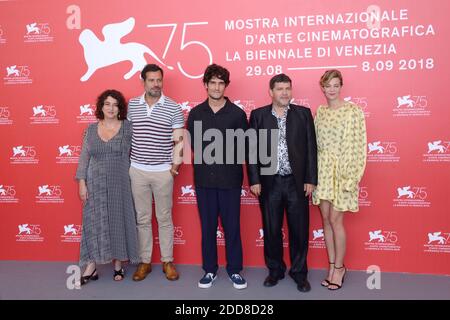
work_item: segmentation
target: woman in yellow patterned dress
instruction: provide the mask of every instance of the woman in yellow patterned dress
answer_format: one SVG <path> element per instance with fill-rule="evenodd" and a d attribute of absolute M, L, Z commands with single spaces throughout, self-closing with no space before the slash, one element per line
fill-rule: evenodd
<path fill-rule="evenodd" d="M 319 205 L 322 217 L 325 242 L 329 261 L 328 276 L 320 284 L 330 290 L 339 290 L 343 284 L 346 271 L 344 260 L 346 248 L 346 234 L 344 226 L 344 212 L 358 212 L 358 195 L 359 189 L 358 185 L 364 172 L 366 161 L 366 131 L 364 115 L 360 108 L 356 105 L 341 99 L 340 94 L 343 83 L 342 74 L 337 70 L 327 70 L 320 79 L 320 85 L 327 101 L 327 105 L 321 105 L 317 110 L 315 119 L 318 153 L 318 185 L 313 194 L 313 204 Z"/>

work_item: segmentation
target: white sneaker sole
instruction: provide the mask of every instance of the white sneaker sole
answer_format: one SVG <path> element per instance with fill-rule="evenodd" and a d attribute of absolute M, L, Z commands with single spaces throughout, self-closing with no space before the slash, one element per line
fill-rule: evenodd
<path fill-rule="evenodd" d="M 230 278 L 231 283 L 232 282 L 233 282 L 233 286 L 234 288 L 239 290 L 247 288 L 247 283 L 239 285 L 234 283 Z"/>

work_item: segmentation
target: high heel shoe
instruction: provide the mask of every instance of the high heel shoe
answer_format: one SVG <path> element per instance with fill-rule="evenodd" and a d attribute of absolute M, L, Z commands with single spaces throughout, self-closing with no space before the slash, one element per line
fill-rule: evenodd
<path fill-rule="evenodd" d="M 330 281 L 328 279 L 324 279 L 321 283 L 321 286 L 326 287 L 328 287 L 330 285 Z M 336 263 L 329 262 L 330 265 L 334 265 Z"/>
<path fill-rule="evenodd" d="M 345 265 L 344 265 L 340 267 L 335 267 L 335 269 L 339 269 L 337 270 L 344 268 L 344 272 L 342 276 L 341 284 L 340 285 L 335 283 L 330 282 L 328 286 L 328 290 L 332 290 L 333 291 L 341 289 L 345 279 L 346 271 Z M 337 288 L 330 288 L 330 286 L 334 286 Z"/>
<path fill-rule="evenodd" d="M 119 270 L 114 270 L 113 279 L 116 281 L 120 281 L 124 279 L 124 269 L 122 268 Z M 120 276 L 120 278 L 116 279 L 117 276 Z"/>
<path fill-rule="evenodd" d="M 91 280 L 95 281 L 98 280 L 98 273 L 95 272 L 97 271 L 95 268 L 94 271 L 90 274 L 92 275 L 82 276 L 80 279 L 80 285 L 83 285 L 87 283 Z"/>

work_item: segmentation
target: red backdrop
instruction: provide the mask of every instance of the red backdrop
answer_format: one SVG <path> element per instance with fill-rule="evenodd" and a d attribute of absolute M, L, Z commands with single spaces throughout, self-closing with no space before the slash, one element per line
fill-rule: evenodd
<path fill-rule="evenodd" d="M 212 61 L 228 67 L 232 79 L 226 94 L 247 112 L 270 102 L 267 82 L 276 73 L 285 72 L 293 78 L 294 102 L 311 108 L 313 113 L 324 100 L 318 84 L 321 74 L 328 68 L 339 67 L 344 73 L 343 96 L 359 105 L 365 112 L 368 132 L 368 161 L 365 174 L 360 186 L 360 213 L 346 216 L 348 243 L 346 263 L 350 268 L 364 270 L 373 263 L 385 271 L 442 274 L 450 274 L 450 223 L 446 188 L 450 180 L 450 153 L 449 108 L 444 102 L 449 69 L 448 49 L 450 5 L 448 1 L 377 1 L 377 6 L 371 6 L 372 1 L 324 1 L 286 0 L 264 4 L 259 1 L 229 1 L 213 4 L 205 0 L 182 2 L 169 0 L 155 4 L 143 0 L 119 1 L 58 1 L 2 1 L 0 4 L 0 206 L 2 222 L 0 226 L 0 260 L 77 260 L 80 240 L 81 207 L 74 178 L 84 128 L 95 119 L 90 113 L 98 93 L 110 87 L 120 90 L 129 98 L 143 93 L 138 71 L 144 63 L 162 62 L 165 70 L 164 93 L 183 105 L 186 112 L 206 97 L 200 78 L 205 67 Z M 199 220 L 194 197 L 188 190 L 193 183 L 191 165 L 184 165 L 176 181 L 174 193 L 175 249 L 176 263 L 201 264 Z M 245 266 L 264 266 L 260 214 L 256 199 L 249 194 L 248 184 L 245 179 L 242 200 L 242 232 Z M 309 267 L 325 267 L 327 262 L 318 208 L 311 207 Z M 224 263 L 224 241 L 219 229 L 220 261 Z M 159 261 L 159 250 L 156 246 L 154 260 Z"/>

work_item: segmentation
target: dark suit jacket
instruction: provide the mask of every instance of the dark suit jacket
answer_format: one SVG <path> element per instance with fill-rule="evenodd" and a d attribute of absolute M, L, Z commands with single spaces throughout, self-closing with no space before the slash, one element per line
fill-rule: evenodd
<path fill-rule="evenodd" d="M 288 149 L 289 162 L 296 182 L 298 195 L 304 197 L 304 183 L 317 185 L 317 147 L 314 123 L 310 109 L 304 107 L 291 104 L 287 114 L 286 127 L 286 137 Z M 272 105 L 269 105 L 253 110 L 250 116 L 250 127 L 258 131 L 261 129 L 268 129 L 267 151 L 270 155 L 271 145 L 271 133 L 270 129 L 278 129 L 278 125 L 276 117 L 272 115 Z M 261 184 L 263 195 L 270 191 L 272 184 L 273 177 L 276 172 L 268 175 L 261 174 L 261 169 L 270 165 L 261 162 L 260 147 L 260 138 L 258 135 L 257 144 L 252 144 L 253 148 L 258 151 L 256 164 L 248 163 L 248 177 L 250 185 Z M 274 143 L 278 143 L 278 138 L 274 136 Z M 277 159 L 277 154 L 275 154 L 273 159 Z M 273 150 L 277 150 L 276 145 Z"/>

